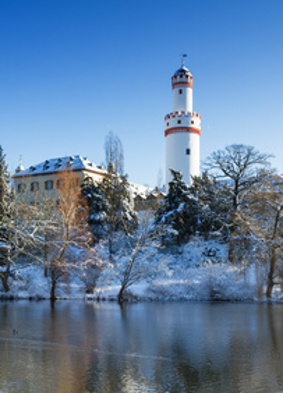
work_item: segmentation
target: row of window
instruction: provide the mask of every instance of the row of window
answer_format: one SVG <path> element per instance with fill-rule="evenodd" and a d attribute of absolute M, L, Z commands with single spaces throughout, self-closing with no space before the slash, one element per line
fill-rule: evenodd
<path fill-rule="evenodd" d="M 44 182 L 44 189 L 47 190 L 52 190 L 54 187 L 54 181 L 52 180 L 48 180 Z M 39 182 L 32 182 L 30 185 L 30 191 L 33 192 L 39 191 Z M 18 183 L 17 189 L 18 193 L 26 192 L 27 190 L 27 185 L 22 183 L 20 183 L 19 185 Z M 60 179 L 56 181 L 56 188 L 58 189 L 62 188 L 63 183 L 62 179 Z M 79 186 L 79 179 L 76 179 L 74 186 Z"/>
<path fill-rule="evenodd" d="M 181 120 L 177 120 L 177 124 L 181 124 Z M 194 122 L 195 121 L 191 120 L 190 124 L 194 124 Z M 169 122 L 165 123 L 168 125 L 166 126 L 169 126 Z"/>

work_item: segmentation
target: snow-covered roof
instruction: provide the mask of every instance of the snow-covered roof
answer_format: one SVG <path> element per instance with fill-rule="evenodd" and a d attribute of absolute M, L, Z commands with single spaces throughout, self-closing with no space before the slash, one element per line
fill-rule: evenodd
<path fill-rule="evenodd" d="M 165 196 L 166 194 L 164 189 L 158 189 L 143 185 L 136 184 L 134 183 L 130 183 L 130 189 L 132 193 L 133 198 L 135 198 L 138 196 L 143 199 L 146 199 L 150 196 L 156 197 L 161 194 L 161 195 Z"/>
<path fill-rule="evenodd" d="M 130 182 L 130 190 L 132 194 L 133 198 L 134 198 L 139 195 L 140 196 L 143 198 L 146 198 L 152 190 L 152 188 L 148 186 L 141 185 Z"/>
<path fill-rule="evenodd" d="M 50 173 L 59 172 L 63 170 L 85 170 L 94 171 L 97 173 L 105 174 L 105 170 L 101 167 L 93 163 L 86 157 L 82 157 L 78 155 L 73 156 L 68 156 L 59 158 L 49 159 L 45 161 L 18 172 L 13 175 L 14 178 L 25 176 L 29 176 L 42 174 L 46 174 Z"/>

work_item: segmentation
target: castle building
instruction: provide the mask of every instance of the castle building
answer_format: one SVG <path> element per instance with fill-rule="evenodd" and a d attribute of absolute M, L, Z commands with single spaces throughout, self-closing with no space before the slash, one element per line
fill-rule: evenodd
<path fill-rule="evenodd" d="M 86 177 L 90 177 L 96 185 L 102 181 L 107 172 L 102 166 L 98 166 L 92 162 L 86 157 L 75 155 L 45 160 L 45 161 L 25 169 L 21 164 L 17 167 L 13 179 L 14 189 L 18 201 L 31 205 L 35 205 L 47 200 L 59 206 L 60 200 L 60 193 L 64 182 L 68 176 L 71 181 L 68 185 L 79 189 L 82 182 Z M 129 186 L 136 210 L 142 210 L 150 208 L 156 205 L 159 200 L 164 197 L 165 194 L 158 190 L 153 190 L 149 187 L 140 185 L 130 182 Z"/>
<path fill-rule="evenodd" d="M 167 189 L 172 177 L 170 169 L 182 172 L 185 183 L 191 185 L 193 176 L 199 176 L 200 170 L 200 145 L 201 123 L 201 116 L 197 113 L 193 112 L 193 77 L 189 69 L 184 66 L 183 60 L 181 66 L 174 74 L 171 79 L 173 94 L 173 111 L 165 116 L 166 159 L 166 185 Z"/>
<path fill-rule="evenodd" d="M 76 155 L 74 156 L 70 156 L 52 159 L 50 159 L 26 169 L 21 165 L 17 168 L 13 177 L 15 192 L 18 200 L 30 204 L 39 203 L 47 198 L 57 203 L 58 203 L 60 191 L 65 174 L 70 174 L 72 177 L 72 181 L 74 186 L 79 188 L 81 183 L 85 177 L 91 177 L 95 183 L 100 182 L 107 172 L 101 167 L 97 166 L 86 158 Z"/>

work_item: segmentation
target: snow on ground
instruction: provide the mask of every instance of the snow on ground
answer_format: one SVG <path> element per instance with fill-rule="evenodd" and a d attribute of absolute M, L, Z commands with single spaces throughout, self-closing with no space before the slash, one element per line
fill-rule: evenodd
<path fill-rule="evenodd" d="M 257 287 L 255 277 L 255 269 L 253 265 L 244 270 L 240 267 L 227 262 L 227 245 L 214 241 L 205 241 L 195 238 L 186 245 L 179 247 L 161 248 L 157 245 L 152 244 L 142 253 L 142 257 L 139 262 L 148 274 L 129 288 L 127 294 L 128 299 L 133 301 L 140 300 L 214 300 L 249 301 L 258 299 Z M 93 294 L 86 295 L 84 284 L 78 274 L 72 272 L 68 278 L 58 284 L 57 298 L 72 299 L 80 298 L 106 300 L 116 300 L 121 284 L 120 280 L 124 257 L 115 262 L 116 267 L 107 266 L 99 277 Z M 18 271 L 10 282 L 10 292 L 6 295 L 0 285 L 0 297 L 12 297 L 20 299 L 29 298 L 36 299 L 49 298 L 50 286 L 50 279 L 45 277 L 43 267 L 34 265 Z M 274 295 L 276 299 L 282 298 L 281 291 L 277 290 Z M 99 252 L 106 257 L 106 249 L 102 246 Z"/>

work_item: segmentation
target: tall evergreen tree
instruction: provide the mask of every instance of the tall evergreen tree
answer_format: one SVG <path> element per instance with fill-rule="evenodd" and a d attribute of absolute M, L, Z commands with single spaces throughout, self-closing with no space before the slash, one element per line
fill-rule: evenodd
<path fill-rule="evenodd" d="M 137 217 L 129 188 L 129 184 L 126 176 L 121 176 L 114 171 L 114 166 L 111 162 L 108 166 L 108 170 L 101 183 L 96 186 L 90 178 L 85 179 L 82 185 L 82 193 L 87 199 L 89 207 L 89 222 L 92 227 L 94 235 L 96 239 L 106 238 L 108 242 L 108 245 L 110 260 L 113 253 L 114 237 L 116 232 L 121 231 L 128 235 L 136 228 L 137 222 Z"/>
<path fill-rule="evenodd" d="M 224 182 L 220 182 L 215 179 L 216 178 L 210 177 L 205 171 L 201 177 L 195 177 L 193 180 L 193 184 L 190 188 L 190 193 L 196 197 L 198 202 L 199 208 L 201 212 L 201 220 L 199 228 L 199 232 L 207 239 L 211 232 L 220 231 L 225 238 L 228 233 L 231 222 L 231 217 L 230 213 L 232 210 L 232 192 L 230 187 Z"/>
<path fill-rule="evenodd" d="M 194 196 L 190 195 L 188 186 L 184 183 L 181 172 L 171 170 L 173 178 L 169 184 L 169 189 L 167 194 L 164 199 L 164 202 L 157 211 L 155 221 L 158 229 L 161 230 L 163 243 L 174 241 L 179 245 L 188 240 L 190 236 L 195 234 L 199 225 L 199 209 L 197 201 Z"/>

